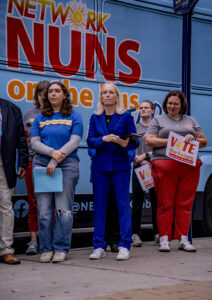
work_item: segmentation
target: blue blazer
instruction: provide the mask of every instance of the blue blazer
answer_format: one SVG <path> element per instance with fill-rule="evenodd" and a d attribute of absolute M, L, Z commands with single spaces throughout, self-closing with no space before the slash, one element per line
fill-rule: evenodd
<path fill-rule="evenodd" d="M 110 142 L 104 144 L 102 139 L 104 135 L 114 134 L 122 138 L 131 133 L 136 133 L 136 130 L 133 118 L 129 112 L 125 112 L 122 114 L 114 114 L 108 128 L 106 122 L 105 113 L 98 115 L 94 114 L 91 116 L 88 135 L 87 139 L 88 147 L 91 148 L 96 149 L 96 153 L 93 159 L 92 164 L 92 169 L 96 171 L 115 171 L 113 172 L 122 171 L 127 171 L 131 169 L 131 165 L 130 158 L 128 152 L 130 150 L 135 150 L 138 146 L 138 140 L 130 140 L 127 147 L 124 148 L 117 144 Z"/>

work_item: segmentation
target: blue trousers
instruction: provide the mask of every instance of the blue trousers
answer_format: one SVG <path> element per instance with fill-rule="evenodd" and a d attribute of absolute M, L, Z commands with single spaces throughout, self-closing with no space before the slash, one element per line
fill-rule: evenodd
<path fill-rule="evenodd" d="M 110 185 L 113 184 L 114 188 L 116 200 L 119 213 L 120 233 L 121 240 L 120 238 L 119 246 L 124 247 L 130 250 L 131 242 L 131 235 L 132 231 L 131 220 L 130 206 L 129 195 L 130 175 L 130 171 L 109 172 L 105 172 L 93 171 L 94 202 L 94 228 L 93 243 L 94 249 L 99 248 L 105 248 L 106 243 L 104 239 L 105 235 L 105 230 L 106 214 L 109 196 Z"/>

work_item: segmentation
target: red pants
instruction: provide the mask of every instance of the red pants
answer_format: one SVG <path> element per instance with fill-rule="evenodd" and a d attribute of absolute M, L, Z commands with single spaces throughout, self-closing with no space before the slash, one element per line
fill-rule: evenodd
<path fill-rule="evenodd" d="M 34 188 L 32 180 L 32 162 L 29 162 L 28 167 L 26 171 L 25 180 L 27 189 L 28 197 L 29 208 L 28 219 L 28 225 L 30 233 L 32 231 L 37 232 L 38 230 L 38 222 L 37 209 L 37 205 L 34 194 Z"/>
<path fill-rule="evenodd" d="M 173 212 L 175 208 L 175 217 L 174 224 L 173 239 L 177 239 L 180 240 L 182 235 L 188 236 L 193 202 L 198 184 L 199 180 L 201 161 L 197 161 L 196 167 L 185 164 L 174 160 L 169 159 L 167 160 L 161 159 L 152 161 L 152 175 L 154 179 L 156 194 L 157 192 L 157 222 L 160 236 L 168 235 L 169 240 L 173 240 L 172 239 Z"/>

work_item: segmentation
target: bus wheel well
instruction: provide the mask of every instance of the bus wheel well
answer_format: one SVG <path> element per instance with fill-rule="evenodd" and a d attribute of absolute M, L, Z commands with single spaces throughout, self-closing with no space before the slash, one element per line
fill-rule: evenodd
<path fill-rule="evenodd" d="M 203 211 L 203 221 L 207 231 L 209 235 L 212 235 L 212 174 L 211 174 L 206 184 L 206 185 L 204 193 Z"/>

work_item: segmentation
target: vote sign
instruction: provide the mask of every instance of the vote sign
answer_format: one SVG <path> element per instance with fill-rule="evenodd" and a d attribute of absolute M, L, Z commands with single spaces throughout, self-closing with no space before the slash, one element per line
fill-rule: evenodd
<path fill-rule="evenodd" d="M 166 156 L 167 156 L 173 159 L 189 165 L 196 166 L 197 154 L 198 156 L 199 143 L 200 142 L 191 140 L 193 141 L 188 142 L 183 139 L 186 139 L 182 136 L 170 131 L 166 150 Z"/>
<path fill-rule="evenodd" d="M 147 165 L 144 165 L 135 169 L 136 174 L 140 184 L 143 190 L 145 191 L 149 189 L 154 186 L 154 182 L 151 173 L 151 169 L 149 165 L 150 164 L 145 164 Z"/>

